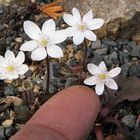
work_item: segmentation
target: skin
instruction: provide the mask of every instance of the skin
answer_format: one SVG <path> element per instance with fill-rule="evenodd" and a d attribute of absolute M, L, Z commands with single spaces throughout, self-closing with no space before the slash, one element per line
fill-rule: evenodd
<path fill-rule="evenodd" d="M 34 115 L 28 122 L 16 135 L 11 138 L 11 140 L 32 140 L 30 139 L 39 140 L 85 140 L 85 138 L 91 130 L 93 127 L 94 122 L 100 110 L 100 102 L 98 97 L 93 90 L 87 87 L 83 86 L 72 86 L 61 91 L 54 96 L 45 103 Z"/>

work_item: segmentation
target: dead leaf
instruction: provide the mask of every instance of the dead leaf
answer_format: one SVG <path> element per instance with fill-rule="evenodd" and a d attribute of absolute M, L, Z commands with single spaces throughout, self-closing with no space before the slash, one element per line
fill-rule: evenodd
<path fill-rule="evenodd" d="M 13 119 L 9 119 L 5 120 L 3 123 L 2 121 L 2 126 L 7 127 L 11 126 L 13 123 Z"/>
<path fill-rule="evenodd" d="M 63 15 L 64 8 L 62 6 L 58 6 L 56 5 L 64 0 L 56 0 L 56 1 L 49 4 L 46 4 L 42 6 L 39 8 L 42 12 L 46 14 L 50 17 L 54 19 L 58 19 L 59 17 Z"/>
<path fill-rule="evenodd" d="M 131 101 L 135 101 L 139 99 L 140 99 L 140 79 L 135 77 L 128 78 L 121 76 L 117 76 L 119 77 L 115 80 L 120 88 L 119 90 L 113 93 L 112 92 L 114 91 L 111 91 L 111 94 L 109 89 L 110 99 L 109 105 L 111 105 L 111 107 L 112 107 L 125 100 Z"/>

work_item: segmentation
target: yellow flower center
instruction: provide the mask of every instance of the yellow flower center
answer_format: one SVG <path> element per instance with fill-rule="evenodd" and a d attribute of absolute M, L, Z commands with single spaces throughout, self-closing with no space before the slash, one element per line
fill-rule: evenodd
<path fill-rule="evenodd" d="M 6 68 L 8 72 L 13 72 L 15 68 L 13 66 L 9 66 Z"/>
<path fill-rule="evenodd" d="M 98 75 L 99 80 L 105 80 L 107 76 L 106 74 L 102 73 Z"/>
<path fill-rule="evenodd" d="M 84 31 L 86 28 L 87 27 L 83 24 L 82 24 L 78 26 L 78 29 L 82 31 Z"/>
<path fill-rule="evenodd" d="M 41 46 L 46 47 L 46 46 L 48 43 L 48 41 L 47 40 L 43 38 L 40 42 Z"/>

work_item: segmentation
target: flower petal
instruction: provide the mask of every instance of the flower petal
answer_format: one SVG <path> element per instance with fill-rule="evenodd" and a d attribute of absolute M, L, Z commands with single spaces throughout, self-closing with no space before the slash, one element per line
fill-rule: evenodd
<path fill-rule="evenodd" d="M 50 42 L 53 44 L 57 44 L 63 42 L 65 39 L 66 41 L 67 36 L 68 38 L 68 32 L 67 34 L 66 30 L 58 30 L 60 31 L 55 31 L 53 35 L 50 39 Z"/>
<path fill-rule="evenodd" d="M 22 64 L 18 69 L 18 74 L 21 74 L 22 75 L 26 73 L 29 69 L 27 65 L 26 64 Z"/>
<path fill-rule="evenodd" d="M 53 46 L 47 46 L 47 52 L 49 56 L 55 58 L 59 58 L 63 57 L 63 53 L 61 48 L 56 45 L 51 45 Z"/>
<path fill-rule="evenodd" d="M 93 17 L 93 13 L 91 9 L 89 12 L 88 10 L 88 13 L 84 15 L 83 19 L 81 20 L 85 23 L 89 23 L 88 22 L 92 21 Z"/>
<path fill-rule="evenodd" d="M 107 70 L 106 63 L 105 65 L 104 61 L 101 61 L 99 65 L 99 68 L 103 71 L 101 72 L 106 72 Z"/>
<path fill-rule="evenodd" d="M 80 22 L 81 22 L 81 16 L 78 9 L 74 7 L 72 10 L 72 13 L 75 18 Z"/>
<path fill-rule="evenodd" d="M 2 56 L 0 54 L 0 70 L 1 68 L 2 67 L 7 65 L 7 63 L 6 59 Z"/>
<path fill-rule="evenodd" d="M 40 47 L 36 48 L 38 49 L 33 50 L 32 55 L 31 53 L 31 58 L 36 61 L 39 61 L 45 59 L 47 55 L 46 48 Z"/>
<path fill-rule="evenodd" d="M 94 85 L 98 82 L 97 81 L 95 76 L 92 76 L 84 80 L 84 83 L 87 85 Z"/>
<path fill-rule="evenodd" d="M 118 85 L 116 83 L 113 79 L 108 79 L 105 83 L 105 85 L 111 89 L 117 90 L 118 89 Z"/>
<path fill-rule="evenodd" d="M 77 45 L 81 44 L 84 40 L 84 33 L 77 31 L 73 34 L 73 42 L 76 46 Z"/>
<path fill-rule="evenodd" d="M 77 30 L 76 27 L 68 27 L 66 30 L 68 37 L 70 37 L 74 35 L 76 30 Z"/>
<path fill-rule="evenodd" d="M 9 62 L 14 62 L 15 60 L 15 56 L 13 52 L 9 50 L 7 50 L 5 54 L 5 59 Z"/>
<path fill-rule="evenodd" d="M 104 89 L 104 83 L 102 82 L 98 82 L 100 83 L 97 83 L 95 87 L 95 92 L 96 90 L 97 95 L 101 95 L 103 93 Z"/>
<path fill-rule="evenodd" d="M 20 50 L 25 51 L 32 51 L 38 47 L 38 43 L 36 41 L 32 40 L 30 41 L 28 41 L 21 45 Z"/>
<path fill-rule="evenodd" d="M 18 65 L 21 65 L 25 60 L 25 54 L 21 51 L 20 51 L 17 56 L 15 61 L 16 61 L 17 66 Z"/>
<path fill-rule="evenodd" d="M 42 31 L 45 35 L 50 36 L 55 30 L 55 26 L 56 26 L 54 21 L 55 20 L 52 19 L 48 20 L 44 23 L 42 27 Z"/>
<path fill-rule="evenodd" d="M 92 41 L 96 41 L 97 37 L 96 36 L 92 31 L 88 30 L 87 29 L 84 33 L 85 36 L 88 40 Z"/>
<path fill-rule="evenodd" d="M 66 23 L 70 26 L 74 26 L 77 25 L 77 19 L 73 16 L 69 14 L 64 14 L 63 17 L 63 19 L 65 22 Z"/>
<path fill-rule="evenodd" d="M 91 63 L 90 62 L 87 66 L 88 71 L 93 75 L 96 75 L 100 73 L 101 72 L 99 67 Z"/>
<path fill-rule="evenodd" d="M 110 76 L 112 78 L 116 76 L 121 72 L 121 68 L 119 67 L 115 67 L 117 68 L 114 68 L 108 72 L 108 76 Z"/>
<path fill-rule="evenodd" d="M 91 21 L 87 23 L 88 29 L 93 30 L 99 29 L 104 23 L 104 20 L 100 18 L 96 18 Z"/>
<path fill-rule="evenodd" d="M 7 78 L 6 74 L 4 73 L 0 73 L 0 80 L 3 80 Z"/>
<path fill-rule="evenodd" d="M 19 77 L 18 73 L 14 72 L 15 73 L 8 74 L 6 75 L 6 79 L 13 80 L 18 78 Z"/>
<path fill-rule="evenodd" d="M 39 27 L 34 23 L 30 21 L 25 21 L 23 26 L 24 28 L 25 33 L 32 39 L 34 39 L 38 40 L 40 37 L 41 31 Z"/>

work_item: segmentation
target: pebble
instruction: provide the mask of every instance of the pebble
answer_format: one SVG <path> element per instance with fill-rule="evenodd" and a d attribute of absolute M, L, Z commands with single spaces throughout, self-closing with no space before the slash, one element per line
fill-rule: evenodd
<path fill-rule="evenodd" d="M 7 140 L 5 138 L 4 131 L 4 127 L 2 126 L 0 126 L 0 140 Z"/>
<path fill-rule="evenodd" d="M 16 94 L 16 93 L 15 89 L 11 86 L 7 85 L 9 86 L 4 87 L 4 95 L 7 96 L 15 96 Z"/>
<path fill-rule="evenodd" d="M 112 54 L 111 52 L 110 59 L 111 59 L 113 63 L 118 64 L 119 64 L 118 56 L 117 52 L 113 52 Z"/>
<path fill-rule="evenodd" d="M 30 118 L 31 114 L 31 113 L 28 106 L 26 105 L 19 105 L 21 106 L 16 106 L 14 107 L 15 117 L 14 118 L 15 122 L 19 123 L 23 123 L 28 122 L 26 121 Z"/>
<path fill-rule="evenodd" d="M 95 49 L 99 49 L 102 48 L 101 43 L 101 41 L 97 39 L 96 41 L 92 43 L 91 48 Z"/>
<path fill-rule="evenodd" d="M 103 55 L 107 54 L 108 48 L 101 48 L 103 49 L 99 49 L 95 50 L 95 53 L 102 55 Z"/>
<path fill-rule="evenodd" d="M 78 79 L 74 77 L 68 77 L 66 80 L 65 84 L 65 88 L 76 84 Z"/>
<path fill-rule="evenodd" d="M 140 65 L 131 65 L 129 72 L 129 75 L 132 76 L 140 76 Z"/>
<path fill-rule="evenodd" d="M 124 116 L 121 120 L 121 122 L 128 126 L 132 128 L 133 127 L 135 126 L 135 121 L 136 117 L 135 116 L 130 114 L 131 115 L 128 115 Z"/>
<path fill-rule="evenodd" d="M 0 3 L 0 14 L 3 14 L 4 12 L 4 8 L 2 3 Z"/>
<path fill-rule="evenodd" d="M 129 54 L 134 57 L 139 57 L 140 59 L 140 49 L 137 45 L 136 48 L 134 45 L 132 52 Z"/>
<path fill-rule="evenodd" d="M 49 86 L 49 93 L 52 94 L 56 93 L 58 89 L 53 85 L 51 83 Z"/>
<path fill-rule="evenodd" d="M 14 134 L 16 133 L 16 129 L 12 126 L 10 126 L 6 128 L 4 134 L 5 132 L 5 136 L 9 137 Z"/>
<path fill-rule="evenodd" d="M 130 66 L 129 64 L 125 64 L 121 66 L 121 73 L 125 76 L 127 76 L 129 72 Z"/>

